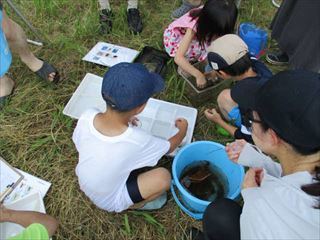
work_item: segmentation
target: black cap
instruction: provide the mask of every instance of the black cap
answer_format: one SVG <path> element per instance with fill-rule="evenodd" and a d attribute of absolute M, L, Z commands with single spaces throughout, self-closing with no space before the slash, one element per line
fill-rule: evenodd
<path fill-rule="evenodd" d="M 261 87 L 257 87 L 253 95 L 254 99 L 247 94 L 246 103 L 251 102 L 251 109 L 257 111 L 262 119 L 282 138 L 286 141 L 297 146 L 312 148 L 316 148 L 320 147 L 320 74 L 314 72 L 302 70 L 292 70 L 278 73 L 271 78 Z"/>

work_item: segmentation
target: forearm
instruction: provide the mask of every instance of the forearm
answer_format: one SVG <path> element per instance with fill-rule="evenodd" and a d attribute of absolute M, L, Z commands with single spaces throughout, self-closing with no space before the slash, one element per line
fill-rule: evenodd
<path fill-rule="evenodd" d="M 193 66 L 190 63 L 184 56 L 176 55 L 175 59 L 174 57 L 175 62 L 182 70 L 195 77 L 196 78 L 200 75 L 204 74 L 203 73 Z"/>
<path fill-rule="evenodd" d="M 257 150 L 255 146 L 252 145 L 247 143 L 244 147 L 240 154 L 238 161 L 239 164 L 250 167 L 252 167 L 265 168 L 269 175 L 271 175 L 275 177 L 281 177 L 282 173 L 282 169 L 280 164 L 276 162 L 275 162 L 268 156 Z"/>
<path fill-rule="evenodd" d="M 30 225 L 34 223 L 39 223 L 45 226 L 48 232 L 49 236 L 52 236 L 56 230 L 58 226 L 58 221 L 54 218 L 49 215 L 37 212 L 31 211 L 18 211 L 7 209 L 2 213 L 1 220 L 1 222 L 10 222 L 18 224 L 26 228 Z"/>
<path fill-rule="evenodd" d="M 183 131 L 179 130 L 179 132 L 168 140 L 170 143 L 170 148 L 168 153 L 170 153 L 174 151 L 181 143 L 186 135 L 186 131 Z"/>

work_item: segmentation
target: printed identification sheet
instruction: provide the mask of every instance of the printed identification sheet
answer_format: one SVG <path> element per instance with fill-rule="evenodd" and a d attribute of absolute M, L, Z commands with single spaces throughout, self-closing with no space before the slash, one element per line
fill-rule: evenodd
<path fill-rule="evenodd" d="M 135 50 L 128 48 L 108 43 L 102 42 L 98 42 L 89 52 L 82 60 L 102 65 L 104 66 L 111 67 L 116 64 L 123 62 L 131 62 L 135 59 L 139 52 Z"/>

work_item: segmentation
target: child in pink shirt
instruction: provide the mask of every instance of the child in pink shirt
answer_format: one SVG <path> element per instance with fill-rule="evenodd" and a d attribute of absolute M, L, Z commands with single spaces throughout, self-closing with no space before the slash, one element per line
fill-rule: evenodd
<path fill-rule="evenodd" d="M 192 10 L 170 24 L 164 32 L 164 45 L 167 52 L 172 58 L 173 56 L 177 65 L 187 72 L 195 77 L 198 87 L 204 87 L 206 84 L 206 80 L 205 75 L 190 64 L 191 61 L 201 61 L 205 60 L 207 54 L 206 49 L 213 40 L 223 35 L 228 34 L 233 32 L 237 16 L 237 9 L 232 0 L 210 0 L 205 3 L 203 7 Z"/>

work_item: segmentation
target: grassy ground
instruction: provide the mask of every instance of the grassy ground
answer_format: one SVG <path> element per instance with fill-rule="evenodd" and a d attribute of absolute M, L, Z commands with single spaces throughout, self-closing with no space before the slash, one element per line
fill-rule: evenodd
<path fill-rule="evenodd" d="M 97 0 L 80 0 L 76 1 L 64 0 L 15 0 L 17 4 L 30 21 L 43 33 L 47 36 L 49 44 L 42 48 L 33 48 L 34 53 L 52 63 L 60 70 L 63 79 L 57 87 L 42 82 L 21 63 L 16 56 L 10 70 L 11 75 L 17 82 L 16 90 L 10 102 L 0 113 L 0 155 L 14 166 L 35 175 L 52 182 L 52 187 L 45 199 L 47 212 L 60 220 L 60 227 L 56 235 L 56 239 L 181 239 L 186 228 L 191 225 L 200 225 L 182 212 L 171 197 L 167 205 L 160 211 L 145 213 L 129 211 L 119 214 L 107 213 L 96 208 L 79 189 L 74 171 L 77 161 L 77 154 L 71 139 L 72 133 L 76 122 L 62 114 L 63 109 L 77 86 L 87 72 L 101 75 L 105 72 L 106 68 L 81 61 L 86 52 L 98 41 L 106 41 L 140 50 L 147 44 L 162 49 L 162 35 L 164 28 L 171 22 L 170 15 L 171 11 L 180 4 L 180 0 L 140 0 L 140 8 L 143 14 L 144 26 L 143 34 L 137 36 L 130 34 L 127 28 L 125 11 L 126 7 L 126 1 L 112 1 L 116 19 L 114 23 L 114 30 L 112 34 L 103 36 L 99 34 L 98 11 Z M 276 10 L 269 0 L 242 0 L 240 12 L 240 21 L 249 21 L 254 22 L 263 27 L 268 27 Z M 173 61 L 168 64 L 168 72 L 166 78 L 166 90 L 159 97 L 166 100 L 189 105 L 187 97 L 183 91 L 184 83 L 178 79 Z M 204 107 L 213 106 L 214 102 L 199 108 L 198 122 L 195 131 L 196 139 L 208 139 L 221 142 L 231 141 L 231 139 L 222 138 L 215 133 L 215 128 L 203 116 Z M 170 160 L 164 159 L 160 164 L 170 167 Z M 11 13 L 12 18 L 17 20 L 16 16 Z"/>

